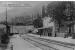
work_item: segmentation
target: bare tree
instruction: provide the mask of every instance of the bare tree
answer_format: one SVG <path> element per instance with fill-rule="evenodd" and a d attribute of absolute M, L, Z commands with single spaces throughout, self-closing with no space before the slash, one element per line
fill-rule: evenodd
<path fill-rule="evenodd" d="M 61 1 L 61 2 L 52 2 L 52 3 L 48 4 L 48 6 L 47 6 L 47 12 L 50 17 L 52 17 L 53 20 L 57 21 L 58 26 L 59 25 L 59 31 L 60 31 L 60 28 L 62 25 L 64 25 L 65 21 L 67 25 L 69 25 L 69 28 L 71 28 L 72 25 L 71 25 L 72 23 L 70 23 L 72 21 L 75 19 L 74 11 L 75 12 L 75 7 L 73 2 L 70 2 L 68 1 L 68 2 L 64 2 L 64 1 L 63 2 Z M 67 21 L 70 21 L 67 23 Z M 71 29 L 69 30 L 69 33 Z M 68 24 L 69 22 L 70 24 Z"/>

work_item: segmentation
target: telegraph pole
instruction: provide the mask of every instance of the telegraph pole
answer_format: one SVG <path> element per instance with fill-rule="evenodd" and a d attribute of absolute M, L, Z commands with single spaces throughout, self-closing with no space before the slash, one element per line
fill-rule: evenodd
<path fill-rule="evenodd" d="M 34 20 L 33 17 L 34 19 L 34 14 L 32 14 L 32 21 Z"/>
<path fill-rule="evenodd" d="M 12 23 L 12 34 L 13 32 L 13 21 Z"/>
<path fill-rule="evenodd" d="M 7 7 L 6 9 L 6 32 L 8 36 L 10 31 L 9 29 L 11 28 L 8 26 L 7 17 Z"/>
<path fill-rule="evenodd" d="M 6 10 L 6 32 L 8 35 L 7 23 L 7 7 Z"/>

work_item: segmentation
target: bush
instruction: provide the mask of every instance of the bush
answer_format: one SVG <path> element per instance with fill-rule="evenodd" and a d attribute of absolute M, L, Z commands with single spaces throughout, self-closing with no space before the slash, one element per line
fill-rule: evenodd
<path fill-rule="evenodd" d="M 32 30 L 29 30 L 28 33 L 32 33 Z"/>
<path fill-rule="evenodd" d="M 75 33 L 72 34 L 72 39 L 75 39 Z"/>
<path fill-rule="evenodd" d="M 1 43 L 6 44 L 9 42 L 9 38 L 7 34 L 5 34 L 1 36 Z"/>

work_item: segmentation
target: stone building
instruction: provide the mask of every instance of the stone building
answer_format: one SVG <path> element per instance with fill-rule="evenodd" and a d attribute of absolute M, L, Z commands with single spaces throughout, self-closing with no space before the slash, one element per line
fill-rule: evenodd
<path fill-rule="evenodd" d="M 42 17 L 43 23 L 43 35 L 46 36 L 55 36 L 55 26 L 53 20 L 52 22 L 50 17 L 44 17 L 43 19 Z"/>
<path fill-rule="evenodd" d="M 10 28 L 10 32 L 13 33 L 28 33 L 29 30 L 33 30 L 34 27 L 31 25 L 27 26 L 14 26 Z"/>

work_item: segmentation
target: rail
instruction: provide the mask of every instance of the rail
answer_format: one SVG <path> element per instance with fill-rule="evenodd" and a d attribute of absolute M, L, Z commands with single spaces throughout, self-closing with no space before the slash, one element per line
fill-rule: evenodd
<path fill-rule="evenodd" d="M 62 42 L 51 40 L 38 37 L 40 38 L 38 38 L 33 36 L 27 35 L 30 37 L 35 37 L 33 38 L 35 39 L 32 41 L 39 43 L 36 41 L 33 41 L 35 40 L 43 41 L 44 42 L 51 44 L 58 45 L 64 47 L 69 48 L 73 50 L 75 50 L 74 48 L 75 46 L 74 44 L 71 44 Z M 54 49 L 56 49 L 55 47 Z M 51 47 L 51 46 L 50 45 L 50 47 Z M 52 48 L 53 48 L 53 47 L 52 46 Z"/>
<path fill-rule="evenodd" d="M 36 41 L 29 38 L 25 38 L 31 41 L 35 42 L 41 45 L 42 46 L 43 46 L 54 49 L 55 50 L 59 50 L 57 49 L 52 47 L 41 43 Z"/>

